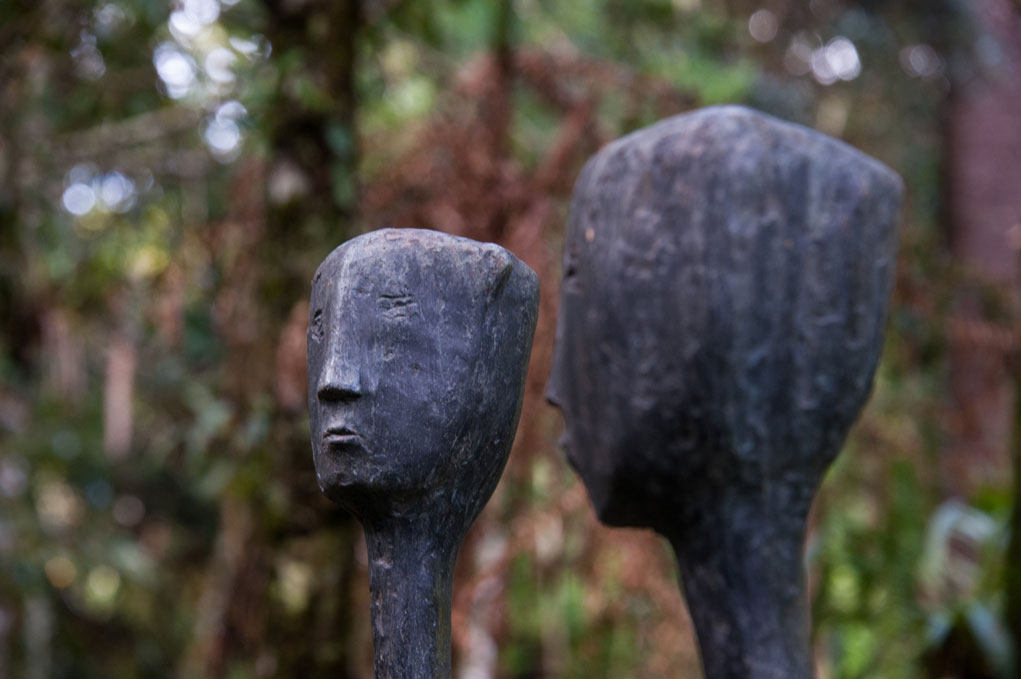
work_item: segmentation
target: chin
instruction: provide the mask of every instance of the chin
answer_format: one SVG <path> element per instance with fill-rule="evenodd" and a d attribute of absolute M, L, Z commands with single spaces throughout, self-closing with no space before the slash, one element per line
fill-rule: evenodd
<path fill-rule="evenodd" d="M 369 488 L 371 484 L 365 480 L 351 473 L 350 469 L 327 469 L 325 470 L 317 470 L 317 477 L 320 488 L 326 495 L 332 497 L 336 494 L 355 489 Z"/>
<path fill-rule="evenodd" d="M 364 498 L 373 497 L 381 501 L 387 498 L 410 498 L 423 495 L 422 486 L 403 478 L 400 482 L 387 476 L 361 474 L 350 467 L 326 469 L 317 472 L 320 489 L 330 499 L 343 505 L 346 500 L 356 497 Z"/>

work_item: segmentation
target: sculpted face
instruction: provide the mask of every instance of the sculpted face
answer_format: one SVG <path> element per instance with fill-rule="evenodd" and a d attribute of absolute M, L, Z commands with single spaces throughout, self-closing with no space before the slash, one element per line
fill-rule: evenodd
<path fill-rule="evenodd" d="M 436 307 L 437 283 L 410 258 L 410 269 L 380 269 L 375 262 L 358 258 L 356 249 L 336 263 L 337 276 L 317 280 L 314 290 L 309 346 L 310 367 L 315 378 L 311 420 L 316 468 L 325 487 L 367 486 L 406 490 L 421 486 L 435 463 L 434 454 L 452 452 L 467 409 L 457 398 L 456 387 L 466 379 L 474 356 L 463 332 L 452 332 L 459 324 Z"/>
<path fill-rule="evenodd" d="M 521 391 L 515 380 L 522 381 L 530 338 L 528 305 L 512 306 L 526 290 L 509 296 L 501 285 L 511 277 L 520 289 L 523 264 L 501 249 L 430 232 L 403 230 L 374 232 L 342 245 L 323 262 L 313 281 L 308 338 L 309 398 L 313 453 L 319 484 L 328 496 L 358 513 L 365 502 L 389 503 L 425 497 L 474 474 L 485 481 L 501 472 L 512 437 Z M 508 392 L 493 393 L 501 378 L 513 385 Z M 495 360 L 494 354 L 502 350 L 505 357 Z M 508 346 L 515 340 L 525 347 Z"/>
<path fill-rule="evenodd" d="M 654 256 L 654 250 L 643 252 L 642 246 L 608 225 L 587 223 L 581 216 L 586 212 L 573 205 L 566 238 L 554 360 L 546 397 L 563 412 L 565 428 L 560 442 L 570 464 L 582 477 L 599 518 L 612 525 L 644 525 L 628 503 L 653 502 L 649 484 L 658 484 L 658 491 L 667 496 L 675 495 L 678 479 L 698 474 L 696 441 L 702 408 L 695 395 L 707 395 L 711 385 L 704 369 L 685 363 L 683 333 L 698 321 L 699 311 L 688 309 L 664 289 L 663 280 L 650 275 L 645 257 Z M 675 443 L 689 447 L 682 464 L 663 447 L 676 448 Z"/>

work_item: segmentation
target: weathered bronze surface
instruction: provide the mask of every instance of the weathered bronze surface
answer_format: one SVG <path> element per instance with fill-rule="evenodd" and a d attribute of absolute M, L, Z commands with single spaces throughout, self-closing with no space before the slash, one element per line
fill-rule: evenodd
<path fill-rule="evenodd" d="M 554 365 L 547 395 L 564 412 L 566 455 L 584 481 L 599 517 L 610 525 L 652 527 L 670 540 L 678 559 L 682 584 L 697 631 L 707 678 L 804 679 L 813 675 L 802 563 L 806 515 L 822 477 L 867 398 L 880 352 L 896 253 L 896 224 L 903 186 L 898 176 L 880 163 L 825 135 L 740 107 L 718 107 L 671 118 L 607 146 L 589 161 L 576 184 L 566 238 Z"/>
<path fill-rule="evenodd" d="M 378 230 L 340 245 L 320 266 L 313 280 L 307 346 L 312 445 L 317 477 L 324 493 L 354 514 L 364 526 L 368 546 L 376 677 L 380 679 L 445 679 L 450 677 L 450 606 L 454 561 L 465 533 L 494 490 L 509 453 L 520 411 L 524 381 L 538 311 L 538 279 L 534 272 L 503 248 L 427 230 Z"/>

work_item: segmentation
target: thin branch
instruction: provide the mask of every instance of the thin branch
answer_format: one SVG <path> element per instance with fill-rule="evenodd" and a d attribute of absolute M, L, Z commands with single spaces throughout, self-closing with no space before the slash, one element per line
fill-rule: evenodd
<path fill-rule="evenodd" d="M 123 148 L 156 142 L 173 135 L 193 131 L 202 119 L 201 112 L 176 106 L 168 106 L 133 117 L 111 122 L 105 122 L 95 127 L 62 135 L 55 140 L 54 146 L 58 155 L 67 160 L 91 158 L 109 154 Z"/>

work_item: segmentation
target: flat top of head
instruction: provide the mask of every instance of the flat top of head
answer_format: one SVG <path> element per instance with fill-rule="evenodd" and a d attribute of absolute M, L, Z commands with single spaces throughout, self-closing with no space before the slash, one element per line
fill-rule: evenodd
<path fill-rule="evenodd" d="M 694 158 L 728 156 L 732 158 L 747 156 L 750 162 L 756 161 L 757 155 L 749 152 L 756 148 L 769 150 L 774 162 L 782 159 L 783 154 L 799 157 L 821 153 L 830 155 L 834 163 L 852 163 L 858 166 L 857 171 L 885 175 L 884 181 L 894 182 L 899 188 L 902 183 L 900 177 L 882 163 L 844 142 L 812 129 L 739 105 L 726 105 L 709 107 L 671 117 L 625 136 L 606 146 L 593 158 L 593 162 L 621 153 L 647 151 L 667 145 L 677 154 Z"/>
<path fill-rule="evenodd" d="M 484 243 L 435 231 L 420 229 L 380 229 L 357 237 L 345 242 L 332 251 L 324 260 L 317 271 L 313 283 L 317 281 L 323 272 L 334 268 L 350 256 L 361 258 L 371 258 L 403 253 L 418 259 L 438 258 L 457 262 L 467 266 L 492 265 L 499 261 L 504 266 L 524 267 L 512 253 L 493 243 Z"/>

